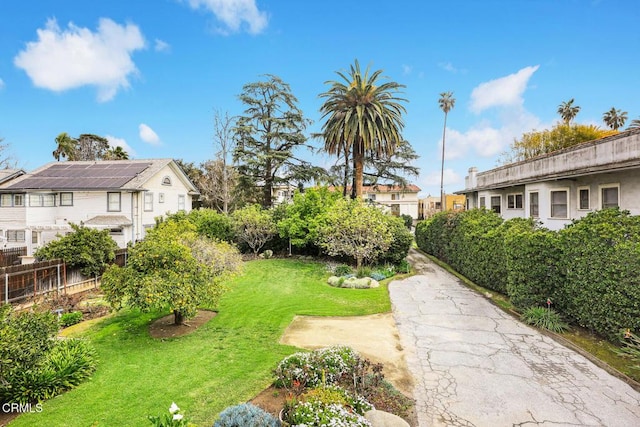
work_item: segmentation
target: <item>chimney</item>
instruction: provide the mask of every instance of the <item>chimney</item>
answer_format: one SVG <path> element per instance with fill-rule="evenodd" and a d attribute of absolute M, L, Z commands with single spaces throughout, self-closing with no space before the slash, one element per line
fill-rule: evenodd
<path fill-rule="evenodd" d="M 468 175 L 465 179 L 465 189 L 472 189 L 476 187 L 477 187 L 477 167 L 470 167 L 468 170 Z"/>

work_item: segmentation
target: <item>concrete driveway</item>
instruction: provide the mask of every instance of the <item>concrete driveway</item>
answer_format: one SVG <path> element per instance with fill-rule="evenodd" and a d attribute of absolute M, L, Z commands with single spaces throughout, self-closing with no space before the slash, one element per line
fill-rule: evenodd
<path fill-rule="evenodd" d="M 413 250 L 409 257 L 421 274 L 399 281 L 392 282 L 389 287 L 395 319 L 409 369 L 414 375 L 418 417 L 420 427 L 443 426 L 592 426 L 623 427 L 640 426 L 640 394 L 627 384 L 595 365 L 583 356 L 559 344 L 552 339 L 525 325 L 492 304 L 482 296 L 460 284 L 456 278 Z"/>

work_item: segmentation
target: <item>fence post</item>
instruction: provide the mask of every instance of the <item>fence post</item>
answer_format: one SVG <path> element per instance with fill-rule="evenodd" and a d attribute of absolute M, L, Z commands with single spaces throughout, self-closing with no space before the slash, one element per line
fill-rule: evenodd
<path fill-rule="evenodd" d="M 57 268 L 57 284 L 56 291 L 57 289 L 57 294 L 59 294 L 61 285 L 60 270 L 60 263 L 58 262 L 56 266 Z"/>
<path fill-rule="evenodd" d="M 66 268 L 66 264 L 63 260 L 63 276 L 64 292 L 65 296 L 67 293 L 67 281 Z"/>
<path fill-rule="evenodd" d="M 9 285 L 8 286 L 9 278 L 8 280 L 9 274 L 7 273 L 5 273 L 5 303 L 8 303 L 8 299 Z"/>
<path fill-rule="evenodd" d="M 34 269 L 34 281 L 33 285 L 34 293 L 34 299 L 37 295 L 37 271 L 38 270 Z"/>

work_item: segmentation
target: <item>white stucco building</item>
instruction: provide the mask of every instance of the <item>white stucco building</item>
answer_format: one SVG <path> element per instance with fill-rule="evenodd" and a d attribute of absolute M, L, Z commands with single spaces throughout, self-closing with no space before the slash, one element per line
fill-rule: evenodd
<path fill-rule="evenodd" d="M 42 245 L 71 230 L 69 223 L 82 224 L 91 227 L 110 230 L 111 235 L 120 247 L 126 247 L 127 243 L 144 238 L 145 229 L 153 226 L 157 217 L 182 210 L 187 212 L 191 210 L 192 198 L 198 195 L 197 189 L 173 159 L 150 159 L 145 160 L 91 161 L 70 161 L 49 163 L 29 173 L 14 174 L 11 179 L 0 180 L 0 234 L 3 238 L 0 242 L 0 248 L 6 248 L 26 246 L 28 255 Z"/>
<path fill-rule="evenodd" d="M 570 223 L 572 219 L 580 218 L 592 211 L 608 207 L 619 207 L 636 215 L 640 215 L 640 129 L 634 129 L 611 136 L 501 167 L 481 172 L 472 166 L 465 181 L 465 189 L 457 192 L 467 196 L 467 208 L 482 208 L 493 209 L 507 219 L 518 217 L 532 217 L 540 220 L 546 228 L 557 230 Z"/>

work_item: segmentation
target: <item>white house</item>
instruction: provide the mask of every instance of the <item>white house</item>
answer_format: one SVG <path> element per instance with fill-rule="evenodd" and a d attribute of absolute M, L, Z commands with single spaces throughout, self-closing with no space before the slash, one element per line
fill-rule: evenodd
<path fill-rule="evenodd" d="M 8 248 L 26 246 L 28 255 L 42 245 L 71 230 L 69 223 L 83 224 L 90 227 L 110 230 L 111 235 L 120 247 L 126 247 L 127 243 L 144 238 L 145 229 L 154 225 L 156 217 L 182 210 L 187 212 L 191 210 L 192 198 L 199 194 L 197 189 L 173 159 L 150 159 L 145 160 L 91 161 L 70 161 L 49 163 L 27 174 L 18 174 L 0 184 L 0 235 L 4 237 L 0 242 L 0 247 Z"/>
<path fill-rule="evenodd" d="M 418 186 L 411 184 L 404 186 L 388 184 L 378 184 L 374 185 L 363 185 L 363 199 L 371 203 L 380 207 L 385 211 L 390 213 L 395 216 L 406 215 L 410 215 L 414 220 L 418 220 L 418 194 L 421 190 Z M 329 187 L 330 190 L 335 191 L 341 190 L 337 187 Z M 350 194 L 352 188 L 348 187 L 347 194 Z"/>
<path fill-rule="evenodd" d="M 640 214 L 640 129 L 634 129 L 614 135 L 483 172 L 478 172 L 476 168 L 471 167 L 465 181 L 465 189 L 456 193 L 467 195 L 467 208 L 489 208 L 499 213 L 506 219 L 521 217 L 532 217 L 540 220 L 545 227 L 556 230 L 561 229 L 573 219 L 581 218 L 592 211 L 608 207 L 620 207 L 636 215 Z"/>

